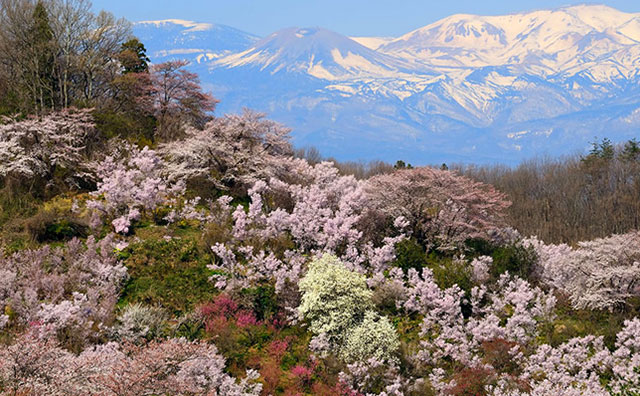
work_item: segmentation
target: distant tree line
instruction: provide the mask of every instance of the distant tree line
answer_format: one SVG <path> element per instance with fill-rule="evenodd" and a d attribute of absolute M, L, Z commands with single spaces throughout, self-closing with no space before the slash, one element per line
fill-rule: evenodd
<path fill-rule="evenodd" d="M 476 180 L 491 184 L 507 195 L 513 204 L 507 211 L 507 222 L 526 235 L 536 235 L 548 243 L 573 242 L 623 233 L 640 228 L 640 145 L 636 138 L 615 146 L 608 138 L 592 143 L 592 148 L 587 155 L 577 155 L 554 159 L 540 158 L 526 161 L 514 168 L 503 166 L 455 166 L 458 171 Z"/>

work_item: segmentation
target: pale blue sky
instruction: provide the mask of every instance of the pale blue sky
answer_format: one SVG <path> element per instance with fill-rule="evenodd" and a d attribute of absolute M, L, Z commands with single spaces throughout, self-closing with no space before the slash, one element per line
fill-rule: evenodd
<path fill-rule="evenodd" d="M 95 10 L 105 9 L 132 21 L 174 18 L 224 24 L 261 36 L 265 35 L 285 27 L 296 26 L 321 26 L 346 35 L 357 36 L 397 36 L 452 14 L 461 13 L 492 15 L 585 3 L 585 1 L 557 0 L 359 0 L 176 0 L 93 0 Z M 640 0 L 602 0 L 595 4 L 605 4 L 626 12 L 640 12 Z"/>

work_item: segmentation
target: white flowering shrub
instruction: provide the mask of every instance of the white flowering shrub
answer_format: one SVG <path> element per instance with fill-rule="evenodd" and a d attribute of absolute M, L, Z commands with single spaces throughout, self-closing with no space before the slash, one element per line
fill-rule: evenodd
<path fill-rule="evenodd" d="M 112 330 L 112 337 L 119 340 L 134 342 L 144 339 L 150 339 L 160 335 L 167 326 L 168 315 L 162 309 L 143 305 L 138 303 L 134 303 L 126 306 L 117 318 L 117 323 Z"/>
<path fill-rule="evenodd" d="M 364 275 L 348 270 L 336 257 L 329 255 L 325 255 L 310 263 L 307 274 L 300 280 L 299 287 L 302 294 L 302 300 L 299 310 L 300 315 L 309 321 L 311 331 L 316 334 L 325 334 L 333 344 L 341 344 L 344 340 L 348 330 L 357 326 L 363 319 L 366 311 L 372 309 L 373 305 L 371 301 L 372 292 L 368 289 Z"/>
<path fill-rule="evenodd" d="M 369 358 L 374 358 L 381 361 L 393 361 L 400 344 L 395 328 L 388 318 L 379 315 L 372 311 L 367 311 L 362 321 L 359 325 L 349 330 L 346 336 L 344 343 L 341 348 L 340 354 L 343 360 L 349 362 L 363 361 Z"/>
<path fill-rule="evenodd" d="M 328 349 L 336 353 L 346 362 L 360 361 L 371 358 L 386 362 L 393 362 L 395 354 L 399 347 L 399 340 L 394 327 L 387 318 L 379 315 L 373 311 L 372 293 L 367 286 L 364 275 L 348 270 L 335 256 L 326 255 L 311 262 L 308 272 L 299 284 L 302 294 L 302 302 L 299 308 L 300 315 L 309 320 L 311 331 L 317 335 L 312 341 L 313 349 Z"/>

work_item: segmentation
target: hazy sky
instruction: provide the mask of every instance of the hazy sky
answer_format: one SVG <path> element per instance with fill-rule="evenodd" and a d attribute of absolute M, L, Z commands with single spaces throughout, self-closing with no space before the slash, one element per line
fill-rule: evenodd
<path fill-rule="evenodd" d="M 585 3 L 585 1 L 556 0 L 375 0 L 113 0 L 93 0 L 95 10 L 104 9 L 133 21 L 172 18 L 224 24 L 261 36 L 265 35 L 285 27 L 296 26 L 302 27 L 321 26 L 346 35 L 357 36 L 397 36 L 452 14 L 461 13 L 492 15 Z M 603 0 L 596 4 L 605 4 L 627 12 L 640 12 L 640 0 Z"/>

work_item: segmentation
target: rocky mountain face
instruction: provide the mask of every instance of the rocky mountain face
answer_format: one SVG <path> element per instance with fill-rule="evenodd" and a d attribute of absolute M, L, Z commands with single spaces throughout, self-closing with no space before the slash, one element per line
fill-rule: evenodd
<path fill-rule="evenodd" d="M 565 154 L 584 149 L 596 136 L 622 140 L 640 135 L 640 14 L 624 13 L 605 6 L 576 6 L 501 16 L 454 15 L 396 38 L 348 37 L 320 28 L 287 28 L 260 39 L 229 27 L 181 21 L 142 22 L 136 25 L 136 32 L 149 49 L 153 62 L 173 58 L 188 58 L 206 86 L 220 99 L 219 113 L 239 111 L 243 107 L 254 108 L 291 127 L 296 146 L 314 145 L 324 153 L 342 159 L 401 159 L 418 164 L 447 162 L 514 163 L 531 156 Z"/>

